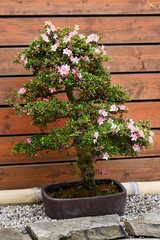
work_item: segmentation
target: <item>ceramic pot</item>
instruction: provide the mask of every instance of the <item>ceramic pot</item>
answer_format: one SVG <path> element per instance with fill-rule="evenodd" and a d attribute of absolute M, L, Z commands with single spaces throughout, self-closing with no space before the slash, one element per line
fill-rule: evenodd
<path fill-rule="evenodd" d="M 100 196 L 91 197 L 87 197 L 64 199 L 53 198 L 51 197 L 46 193 L 51 192 L 52 192 L 64 187 L 67 183 L 67 186 L 73 186 L 73 185 L 81 182 L 75 181 L 77 182 L 72 182 L 54 183 L 43 186 L 41 190 L 42 192 L 42 197 L 45 207 L 45 211 L 47 215 L 48 216 L 52 219 L 65 219 L 81 217 L 90 216 L 96 216 L 113 214 L 117 214 L 121 217 L 124 213 L 125 206 L 126 200 L 126 190 L 122 184 L 115 180 L 110 180 L 106 179 L 106 180 L 102 179 L 104 180 L 96 180 L 96 184 L 113 181 L 115 185 L 119 185 L 120 193 L 116 194 Z"/>

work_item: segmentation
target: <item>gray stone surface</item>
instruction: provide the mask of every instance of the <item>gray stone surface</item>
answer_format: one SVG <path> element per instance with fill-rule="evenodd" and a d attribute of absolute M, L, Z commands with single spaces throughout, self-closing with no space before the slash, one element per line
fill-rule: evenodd
<path fill-rule="evenodd" d="M 124 229 L 120 223 L 120 219 L 118 215 L 107 215 L 105 216 L 88 217 L 82 218 L 78 218 L 48 222 L 33 223 L 29 225 L 28 226 L 27 228 L 30 235 L 34 240 L 105 240 L 121 238 L 127 237 L 127 235 Z"/>
<path fill-rule="evenodd" d="M 156 209 L 156 212 L 153 212 L 148 214 L 141 219 L 128 221 L 125 224 L 125 228 L 129 235 L 134 236 L 152 237 L 154 237 L 160 239 L 160 213 L 159 209 L 158 212 Z"/>
<path fill-rule="evenodd" d="M 18 229 L 14 228 L 0 228 L 0 240 L 32 240 L 28 234 L 25 235 L 20 233 Z"/>

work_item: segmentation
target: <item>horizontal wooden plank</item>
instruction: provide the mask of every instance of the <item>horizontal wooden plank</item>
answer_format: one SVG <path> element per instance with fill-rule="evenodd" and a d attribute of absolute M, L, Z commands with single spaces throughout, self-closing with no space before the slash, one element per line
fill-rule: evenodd
<path fill-rule="evenodd" d="M 131 100 L 155 100 L 160 98 L 160 80 L 159 82 L 160 77 L 160 73 L 147 73 L 145 74 L 115 74 L 117 75 L 112 74 L 112 84 L 121 84 L 124 88 L 128 90 L 129 95 L 131 98 Z M 19 89 L 22 87 L 23 83 L 26 83 L 32 79 L 32 77 L 5 77 L 1 77 L 0 80 L 0 105 L 5 105 L 5 100 L 11 98 L 14 104 L 16 100 L 13 93 L 12 94 L 12 89 Z"/>
<path fill-rule="evenodd" d="M 109 46 L 105 48 L 108 53 L 108 55 L 112 57 L 113 61 L 111 62 L 105 63 L 105 66 L 111 66 L 111 69 L 110 69 L 112 73 L 119 72 L 149 72 L 160 71 L 160 45 L 139 45 L 135 46 L 131 45 L 132 46 Z M 15 60 L 15 55 L 23 49 L 21 48 L 0 48 L 0 57 L 1 55 L 0 64 L 0 76 L 27 75 L 31 75 L 32 71 L 28 71 L 24 69 L 24 67 L 20 64 L 13 64 L 13 60 Z"/>
<path fill-rule="evenodd" d="M 133 17 L 129 16 L 130 17 L 77 17 L 45 18 L 27 18 L 27 22 L 25 18 L 18 18 L 10 19 L 2 18 L 0 21 L 0 29 L 2 29 L 1 37 L 0 46 L 12 46 L 28 45 L 36 36 L 39 32 L 43 28 L 45 21 L 51 20 L 57 27 L 68 27 L 72 28 L 76 24 L 78 24 L 80 28 L 80 33 L 87 35 L 93 33 L 95 33 L 103 37 L 100 43 L 108 44 L 131 43 L 160 43 L 160 26 L 159 17 L 151 17 L 147 16 L 141 17 Z M 5 27 L 5 31 L 3 31 L 4 25 Z"/>
<path fill-rule="evenodd" d="M 71 165 L 68 163 L 63 163 L 59 164 L 40 164 L 17 166 L 6 166 L 0 167 L 0 179 L 1 181 L 0 190 L 9 189 L 18 189 L 34 187 L 40 187 L 46 184 L 54 182 L 61 182 L 68 181 L 79 180 L 78 173 L 79 171 L 75 164 Z M 100 161 L 95 164 L 96 175 L 95 178 L 99 179 L 110 178 L 118 180 L 122 182 L 135 181 L 156 181 L 160 180 L 160 163 L 159 165 L 160 158 L 141 158 L 139 159 L 112 160 L 108 161 Z M 108 169 L 109 173 L 103 176 L 100 171 L 105 167 Z"/>
<path fill-rule="evenodd" d="M 30 116 L 26 116 L 20 117 L 16 115 L 15 114 L 14 110 L 9 108 L 2 108 L 3 109 L 0 109 L 1 113 L 0 118 L 0 135 L 24 134 L 29 134 L 38 133 L 40 132 L 38 127 L 33 126 L 30 125 L 31 121 L 31 117 Z M 160 111 L 158 111 L 160 108 L 160 102 L 147 102 L 143 103 L 127 103 L 127 106 L 129 109 L 127 116 L 130 116 L 134 121 L 143 120 L 150 120 L 153 128 L 157 128 L 160 127 Z M 65 122 L 64 118 L 63 120 L 58 120 L 54 123 L 49 125 L 49 129 L 53 127 L 54 128 L 56 128 L 64 126 Z"/>
<path fill-rule="evenodd" d="M 19 154 L 21 155 L 15 154 L 11 155 L 11 150 L 15 144 L 16 144 L 20 141 L 26 140 L 27 136 L 17 136 L 13 137 L 9 136 L 10 137 L 1 137 L 0 140 L 0 165 L 15 164 L 34 163 L 38 163 L 47 162 L 45 163 L 52 162 L 63 162 L 67 161 L 74 160 L 76 159 L 75 155 L 75 151 L 74 149 L 70 149 L 68 150 L 69 156 L 66 151 L 61 151 L 63 152 L 55 151 L 57 152 L 52 151 L 47 154 L 45 152 L 41 152 L 40 151 L 39 156 L 32 158 L 28 158 L 23 154 Z M 139 156 L 143 157 L 152 156 L 160 156 L 160 131 L 158 130 L 154 130 L 155 135 L 154 144 L 153 146 L 141 152 Z M 119 158 L 119 156 L 115 156 L 114 158 Z"/>
<path fill-rule="evenodd" d="M 48 0 L 24 1 L 17 1 L 9 0 L 5 1 L 1 0 L 0 16 L 9 15 L 13 16 L 26 15 L 35 15 L 33 16 L 40 15 L 82 15 L 103 14 L 107 15 L 108 14 L 158 14 L 159 12 L 160 4 L 159 0 L 154 0 L 152 9 L 150 5 L 150 1 L 146 0 L 133 0 L 135 1 L 125 0 L 121 1 L 117 0 L 112 1 L 110 0 L 100 0 L 102 1 L 94 0 L 83 1 L 59 0 L 52 0 L 48 1 Z"/>

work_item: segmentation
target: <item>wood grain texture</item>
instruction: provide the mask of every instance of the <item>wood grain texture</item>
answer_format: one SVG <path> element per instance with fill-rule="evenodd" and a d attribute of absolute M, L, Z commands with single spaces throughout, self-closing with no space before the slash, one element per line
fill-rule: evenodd
<path fill-rule="evenodd" d="M 16 115 L 15 114 L 14 110 L 9 108 L 2 108 L 3 109 L 0 109 L 1 113 L 0 118 L 0 135 L 27 134 L 33 134 L 38 133 L 40 132 L 38 127 L 31 125 L 32 120 L 30 116 L 26 116 L 20 117 Z M 129 109 L 128 114 L 125 115 L 133 118 L 134 121 L 143 120 L 147 120 L 149 119 L 153 128 L 157 128 L 160 127 L 160 110 L 159 112 L 160 106 L 160 102 L 147 102 L 143 103 L 127 103 L 126 105 Z M 48 127 L 49 129 L 54 128 L 63 127 L 65 123 L 65 119 L 61 119 L 52 124 L 49 124 Z"/>
<path fill-rule="evenodd" d="M 60 164 L 37 164 L 22 166 L 19 165 L 15 166 L 6 166 L 0 167 L 0 178 L 1 182 L 0 186 L 0 190 L 9 189 L 17 189 L 35 187 L 41 187 L 41 186 L 49 183 L 79 180 L 78 174 L 79 172 L 75 164 L 62 163 Z M 160 180 L 160 157 L 156 158 L 148 158 L 117 160 L 104 161 L 100 161 L 95 164 L 96 176 L 97 179 L 102 178 L 110 178 L 118 180 L 122 182 L 135 181 L 156 181 Z M 101 170 L 105 167 L 108 169 L 109 173 L 107 176 L 101 174 Z"/>
<path fill-rule="evenodd" d="M 9 18 L 8 19 L 4 18 L 1 19 L 0 22 L 1 35 L 0 46 L 13 46 L 28 45 L 44 27 L 44 22 L 50 20 L 55 26 L 63 28 L 64 27 L 68 27 L 73 28 L 75 24 L 79 25 L 80 29 L 79 33 L 84 33 L 82 34 L 88 35 L 92 33 L 95 33 L 104 38 L 99 42 L 104 44 L 135 43 L 160 43 L 160 24 L 159 17 L 154 16 L 134 17 L 128 16 L 130 17 L 81 17 L 73 18 L 75 17 L 47 18 L 17 18 L 13 19 Z M 3 30 L 5 25 L 5 32 Z"/>
<path fill-rule="evenodd" d="M 40 163 L 45 162 L 43 163 L 54 162 L 62 162 L 74 160 L 76 159 L 75 155 L 75 151 L 73 148 L 68 150 L 68 155 L 66 151 L 61 151 L 63 152 L 55 151 L 57 152 L 52 151 L 47 154 L 44 152 L 40 152 L 38 157 L 32 158 L 28 158 L 23 154 L 16 155 L 16 154 L 11 155 L 11 150 L 15 144 L 16 144 L 20 141 L 24 141 L 29 136 L 10 136 L 1 138 L 0 139 L 0 165 L 16 164 L 33 163 Z M 155 135 L 154 144 L 153 146 L 148 148 L 141 152 L 139 156 L 144 157 L 150 156 L 151 157 L 160 156 L 160 130 L 154 130 Z M 119 156 L 118 156 L 114 156 L 114 158 L 123 158 Z"/>
<path fill-rule="evenodd" d="M 117 75 L 112 74 L 112 85 L 116 84 L 120 84 L 124 87 L 123 88 L 127 89 L 131 100 L 153 100 L 160 99 L 160 73 L 156 73 L 150 74 L 145 73 L 143 74 L 115 74 Z M 26 83 L 32 79 L 32 77 L 14 77 L 10 76 L 12 77 L 1 77 L 0 80 L 0 105 L 5 105 L 5 100 L 11 98 L 14 104 L 15 102 L 16 104 L 16 100 L 13 93 L 12 94 L 12 89 L 19 89 L 22 87 L 23 83 Z"/>
<path fill-rule="evenodd" d="M 160 4 L 159 0 L 153 0 L 153 8 L 150 7 L 150 1 L 146 0 L 136 0 L 132 1 L 128 0 L 124 0 L 120 2 L 119 0 L 103 0 L 99 1 L 95 0 L 81 0 L 75 1 L 69 0 L 63 1 L 65 0 L 39 0 L 29 1 L 23 0 L 19 1 L 7 0 L 8 1 L 1 0 L 0 3 L 1 4 L 0 13 L 1 16 L 32 15 L 36 16 L 37 15 L 85 15 L 100 14 L 104 15 L 113 14 L 152 14 L 158 14 L 159 12 Z"/>
<path fill-rule="evenodd" d="M 114 61 L 105 63 L 105 66 L 111 66 L 111 73 L 124 72 L 128 72 L 126 73 L 133 72 L 149 72 L 160 71 L 160 45 L 139 45 L 135 46 L 131 45 L 132 46 L 109 46 L 105 48 L 108 53 L 108 54 L 113 60 Z M 25 75 L 32 75 L 32 70 L 28 71 L 24 69 L 24 67 L 20 64 L 15 64 L 11 63 L 15 60 L 15 55 L 23 49 L 21 48 L 0 48 L 0 57 L 1 55 L 0 64 L 0 76 L 4 76 Z"/>

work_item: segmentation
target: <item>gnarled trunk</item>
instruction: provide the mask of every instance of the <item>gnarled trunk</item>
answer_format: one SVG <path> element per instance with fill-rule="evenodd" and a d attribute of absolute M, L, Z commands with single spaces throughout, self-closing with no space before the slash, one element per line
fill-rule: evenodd
<path fill-rule="evenodd" d="M 91 154 L 87 154 L 85 150 L 78 147 L 78 145 L 74 144 L 75 147 L 77 151 L 78 161 L 77 159 L 77 164 L 81 172 L 81 178 L 83 187 L 90 189 L 94 187 L 95 185 L 94 177 L 95 173 L 94 167 L 93 164 L 93 160 Z"/>

